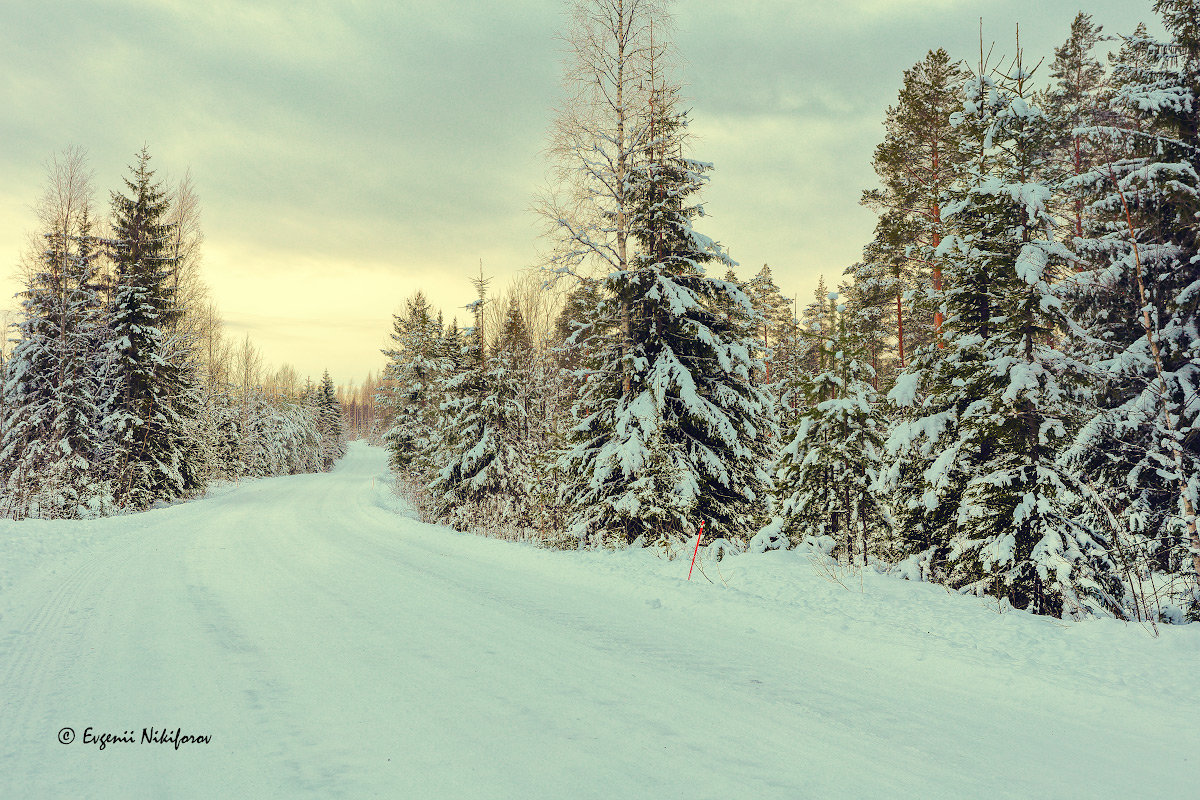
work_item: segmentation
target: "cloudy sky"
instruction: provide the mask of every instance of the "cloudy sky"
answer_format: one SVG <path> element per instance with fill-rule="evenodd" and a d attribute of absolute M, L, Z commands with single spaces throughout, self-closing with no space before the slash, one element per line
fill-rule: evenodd
<path fill-rule="evenodd" d="M 147 144 L 161 176 L 176 177 L 190 167 L 203 207 L 205 278 L 235 337 L 249 331 L 272 364 L 287 362 L 314 376 L 327 366 L 337 381 L 348 382 L 380 368 L 392 313 L 419 287 L 450 317 L 472 298 L 468 278 L 482 264 L 497 286 L 537 260 L 539 224 L 529 206 L 545 175 L 544 143 L 560 93 L 562 0 L 72 0 L 3 0 L 0 11 L 0 294 L 7 298 L 19 288 L 10 276 L 31 220 L 49 156 L 72 144 L 87 149 L 101 201 L 118 185 L 135 152 Z M 769 262 L 785 291 L 807 301 L 821 273 L 833 284 L 870 236 L 874 218 L 856 200 L 875 179 L 869 161 L 905 69 L 937 46 L 965 59 L 978 52 L 980 17 L 998 52 L 1011 52 L 1016 23 L 1028 57 L 1053 53 L 1081 6 L 1073 0 L 686 0 L 675 5 L 681 80 L 693 110 L 694 156 L 717 164 L 705 196 L 708 217 L 700 230 L 725 244 L 745 277 Z M 1110 33 L 1129 33 L 1139 20 L 1152 21 L 1151 0 L 1093 0 L 1085 9 Z"/>

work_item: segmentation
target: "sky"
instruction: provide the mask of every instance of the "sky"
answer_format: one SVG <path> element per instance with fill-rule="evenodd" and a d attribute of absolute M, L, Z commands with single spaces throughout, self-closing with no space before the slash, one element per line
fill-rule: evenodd
<path fill-rule="evenodd" d="M 546 141 L 562 93 L 564 4 L 561 0 L 203 0 L 0 0 L 0 298 L 19 291 L 15 268 L 52 155 L 71 145 L 87 150 L 101 204 L 120 184 L 136 152 L 147 145 L 159 176 L 172 181 L 189 169 L 201 202 L 205 236 L 203 276 L 234 338 L 249 333 L 271 364 L 289 363 L 314 378 L 328 367 L 336 382 L 356 382 L 382 367 L 393 313 L 419 288 L 449 317 L 464 319 L 480 264 L 495 289 L 538 262 L 546 243 L 531 204 L 547 178 Z M 807 303 L 821 274 L 833 286 L 870 238 L 875 219 L 857 200 L 875 181 L 870 159 L 905 69 L 939 46 L 957 58 L 978 58 L 980 29 L 998 53 L 1012 53 L 1017 23 L 1027 60 L 1051 57 L 1081 6 L 1073 0 L 688 0 L 675 4 L 677 76 L 692 111 L 693 157 L 716 164 L 703 197 L 707 215 L 696 228 L 724 244 L 746 278 L 768 263 L 785 293 Z M 1093 0 L 1084 8 L 1107 33 L 1129 33 L 1140 20 L 1154 25 L 1151 0 Z"/>

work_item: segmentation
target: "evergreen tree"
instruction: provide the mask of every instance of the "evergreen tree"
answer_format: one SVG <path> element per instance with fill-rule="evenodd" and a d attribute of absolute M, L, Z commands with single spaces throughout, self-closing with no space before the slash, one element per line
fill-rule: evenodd
<path fill-rule="evenodd" d="M 112 486 L 108 476 L 102 474 L 96 466 L 103 461 L 104 433 L 100 409 L 109 366 L 105 354 L 110 334 L 101 290 L 99 241 L 93 234 L 89 209 L 84 206 L 63 275 L 59 327 L 62 356 L 58 394 L 61 410 L 56 422 L 56 435 L 63 464 L 59 469 L 63 486 L 73 486 L 73 497 L 80 505 L 80 515 L 92 516 L 110 512 Z"/>
<path fill-rule="evenodd" d="M 1068 244 L 1084 234 L 1084 212 L 1088 193 L 1078 178 L 1088 172 L 1094 161 L 1093 149 L 1083 130 L 1098 123 L 1100 96 L 1106 85 L 1104 68 L 1092 52 L 1103 39 L 1101 26 L 1094 24 L 1090 15 L 1079 12 L 1072 23 L 1068 38 L 1057 50 L 1049 71 L 1054 82 L 1040 100 L 1052 132 L 1050 139 L 1051 155 L 1047 168 L 1050 177 L 1062 189 L 1054 195 L 1054 210 L 1070 222 L 1065 231 Z"/>
<path fill-rule="evenodd" d="M 346 450 L 343 438 L 344 426 L 341 405 L 338 400 L 332 379 L 326 369 L 316 395 L 317 423 L 319 459 L 322 471 L 329 471 L 337 460 L 343 456 Z"/>
<path fill-rule="evenodd" d="M 422 485 L 429 486 L 436 477 L 442 466 L 449 462 L 459 433 L 455 428 L 452 410 L 455 392 L 452 387 L 466 367 L 464 338 L 455 318 L 446 327 L 439 337 L 436 347 L 436 362 L 438 368 L 433 380 L 433 397 L 435 412 L 431 434 L 431 446 L 426 460 L 431 472 Z"/>
<path fill-rule="evenodd" d="M 955 120 L 963 135 L 965 171 L 943 213 L 954 231 L 941 246 L 946 258 L 944 353 L 927 346 L 902 376 L 890 397 L 916 412 L 894 429 L 887 446 L 896 459 L 882 485 L 900 487 L 913 480 L 916 492 L 901 497 L 902 512 L 912 526 L 910 546 L 921 539 L 932 548 L 922 555 L 931 574 L 952 586 L 1007 599 L 1013 606 L 1044 614 L 1117 609 L 1121 590 L 1104 536 L 1079 524 L 1072 511 L 1082 487 L 1057 461 L 1073 423 L 1077 387 L 1083 382 L 1079 366 L 1055 347 L 1051 333 L 1078 331 L 1050 284 L 1055 266 L 1069 258 L 1069 252 L 1055 240 L 1046 207 L 1051 192 L 1044 181 L 1046 142 L 1051 130 L 1038 110 L 1029 103 L 1029 76 L 1018 57 L 996 82 L 984 67 L 964 85 L 963 108 Z"/>
<path fill-rule="evenodd" d="M 234 480 L 241 476 L 241 463 L 239 459 L 239 442 L 242 431 L 242 419 L 239 408 L 234 403 L 230 392 L 219 386 L 210 386 L 197 421 L 201 432 L 199 438 L 203 445 L 200 464 L 207 479 Z"/>
<path fill-rule="evenodd" d="M 110 351 L 112 367 L 111 394 L 104 407 L 105 426 L 113 446 L 112 461 L 117 503 L 135 509 L 145 508 L 157 500 L 178 498 L 189 491 L 185 418 L 180 412 L 190 391 L 186 366 L 170 359 L 163 329 L 177 313 L 171 304 L 166 280 L 171 268 L 168 246 L 171 230 L 167 222 L 168 200 L 160 184 L 154 182 L 149 153 L 143 148 L 125 181 L 129 196 L 113 193 L 113 244 L 110 256 L 115 266 L 115 293 L 112 312 Z"/>
<path fill-rule="evenodd" d="M 764 264 L 762 268 L 747 284 L 744 289 L 755 312 L 754 336 L 756 340 L 758 356 L 763 363 L 762 383 L 769 386 L 774 384 L 783 377 L 780 373 L 785 354 L 784 344 L 791 332 L 791 300 L 783 296 L 775 282 L 769 265 Z"/>
<path fill-rule="evenodd" d="M 512 368 L 516 361 L 512 354 L 488 359 L 482 323 L 488 281 L 481 275 L 474 281 L 479 297 L 471 306 L 476 324 L 467 331 L 460 368 L 447 383 L 449 398 L 442 406 L 456 435 L 446 444 L 441 469 L 430 486 L 438 518 L 462 531 L 476 525 L 491 529 L 503 526 L 528 524 L 526 496 L 530 486 L 529 459 L 518 443 L 519 433 L 527 421 L 524 411 L 516 401 L 516 384 L 520 375 Z M 518 312 L 509 316 L 499 338 L 502 347 L 514 348 L 529 340 Z"/>
<path fill-rule="evenodd" d="M 784 522 L 780 530 L 794 542 L 808 536 L 833 536 L 848 560 L 855 560 L 856 549 L 865 565 L 869 545 L 882 535 L 883 509 L 871 486 L 880 474 L 883 433 L 877 414 L 878 397 L 873 384 L 873 371 L 851 333 L 846 306 L 839 304 L 832 312 L 837 315 L 836 329 L 812 338 L 812 346 L 823 354 L 817 361 L 825 366 L 818 374 L 801 376 L 795 387 L 804 400 L 802 409 L 786 432 L 787 443 L 776 466 L 777 513 Z"/>
<path fill-rule="evenodd" d="M 823 372 L 826 366 L 824 360 L 826 356 L 825 345 L 829 340 L 835 328 L 835 319 L 834 306 L 824 276 L 820 275 L 814 291 L 813 300 L 802 310 L 800 321 L 801 351 L 800 362 L 803 370 L 796 376 L 796 380 L 802 380 L 805 375 L 810 376 Z"/>
<path fill-rule="evenodd" d="M 392 337 L 393 347 L 382 352 L 390 359 L 383 376 L 386 382 L 377 397 L 384 411 L 387 428 L 383 439 L 391 452 L 391 462 L 394 469 L 412 473 L 423 483 L 429 479 L 432 468 L 430 461 L 439 403 L 436 383 L 441 367 L 438 350 L 441 343 L 442 332 L 440 323 L 422 292 L 418 292 L 407 301 L 405 314 L 394 316 Z"/>
<path fill-rule="evenodd" d="M 597 339 L 611 338 L 612 332 L 603 328 L 603 321 L 594 318 L 595 310 L 600 307 L 603 294 L 603 282 L 584 277 L 567 294 L 562 308 L 555 322 L 554 333 L 556 344 L 554 351 L 558 368 L 566 373 L 569 402 L 577 398 L 584 371 L 597 366 L 588 358 L 597 348 Z"/>
<path fill-rule="evenodd" d="M 732 264 L 716 243 L 691 228 L 703 211 L 691 198 L 703 183 L 708 166 L 681 156 L 688 118 L 674 110 L 673 96 L 656 90 L 649 145 L 631 177 L 634 197 L 631 226 L 639 251 L 626 270 L 612 272 L 604 281 L 604 293 L 591 317 L 596 320 L 621 320 L 628 335 L 619 348 L 602 345 L 595 350 L 600 365 L 588 375 L 575 414 L 579 420 L 560 465 L 567 477 L 563 497 L 571 511 L 569 531 L 582 542 L 629 543 L 643 536 L 686 537 L 701 518 L 716 534 L 741 539 L 763 513 L 768 479 L 762 466 L 773 424 L 767 396 L 753 385 L 752 344 L 724 311 L 731 305 L 753 314 L 749 300 L 736 285 L 705 276 L 706 263 Z M 661 498 L 654 505 L 654 531 L 643 514 L 645 477 L 649 471 L 678 477 L 671 489 L 679 498 Z"/>
<path fill-rule="evenodd" d="M 532 384 L 533 341 L 515 298 L 510 303 L 496 344 L 492 366 L 489 372 L 497 395 L 505 407 L 501 412 L 505 422 L 505 428 L 510 431 L 514 440 L 529 440 L 531 435 L 531 408 L 532 398 L 528 390 Z"/>
<path fill-rule="evenodd" d="M 1165 43 L 1151 38 L 1143 25 L 1124 42 L 1114 62 L 1108 116 L 1115 124 L 1095 127 L 1091 137 L 1096 153 L 1095 168 L 1082 181 L 1094 187 L 1097 197 L 1090 210 L 1094 228 L 1080 250 L 1093 269 L 1074 276 L 1072 299 L 1097 344 L 1086 355 L 1106 380 L 1098 412 L 1083 428 L 1071 452 L 1072 462 L 1092 477 L 1119 520 L 1123 534 L 1141 547 L 1159 571 L 1192 573 L 1200 586 L 1200 542 L 1195 515 L 1200 502 L 1200 438 L 1195 435 L 1200 418 L 1200 338 L 1197 319 L 1200 297 L 1196 283 L 1200 262 L 1200 5 L 1194 0 L 1159 0 L 1154 5 L 1170 37 Z M 1194 588 L 1189 603 L 1200 610 L 1200 590 Z"/>
<path fill-rule="evenodd" d="M 934 299 L 943 290 L 942 263 L 938 248 L 945 233 L 942 218 L 943 196 L 961 167 L 959 130 L 950 123 L 950 115 L 957 106 L 956 92 L 965 74 L 961 64 L 953 63 L 943 49 L 929 51 L 925 58 L 906 71 L 897 104 L 887 110 L 885 138 L 875 150 L 874 165 L 883 187 L 864 193 L 862 203 L 880 211 L 875 236 L 863 263 L 874 268 L 873 283 L 893 295 L 898 364 L 905 366 L 910 354 L 934 338 L 942 320 Z"/>
<path fill-rule="evenodd" d="M 533 394 L 533 341 L 515 299 L 510 303 L 487 375 L 490 392 L 484 409 L 496 431 L 498 446 L 496 455 L 489 467 L 498 477 L 490 491 L 495 498 L 491 512 L 500 521 L 523 528 L 532 524 L 531 507 L 537 493 L 533 465 L 535 461 L 534 443 Z"/>
<path fill-rule="evenodd" d="M 847 306 L 853 309 L 853 313 L 841 318 L 841 324 L 847 326 L 847 336 L 853 342 L 862 360 L 870 366 L 872 387 L 877 391 L 890 388 L 894 381 L 893 367 L 897 365 L 889 359 L 888 294 L 869 282 L 858 282 L 858 275 L 862 274 L 862 262 L 847 268 L 844 273 L 851 278 L 839 287 L 839 295 L 844 298 Z M 880 376 L 881 369 L 886 371 L 885 378 Z"/>
<path fill-rule="evenodd" d="M 46 248 L 24 294 L 20 338 L 13 352 L 0 403 L 3 410 L 0 443 L 0 474 L 4 479 L 9 513 L 14 516 L 77 517 L 102 513 L 107 506 L 108 487 L 94 467 L 104 443 L 96 404 L 104 365 L 99 353 L 105 333 L 95 282 L 96 243 L 86 205 L 76 219 L 45 235 Z"/>
<path fill-rule="evenodd" d="M 23 317 L 19 327 L 20 337 L 12 356 L 11 368 L 3 396 L 3 439 L 0 443 L 0 474 L 4 475 L 9 511 L 14 516 L 76 517 L 85 512 L 91 460 L 100 440 L 95 429 L 94 376 L 86 368 L 89 351 L 82 310 L 76 306 L 79 288 L 66 286 L 70 279 L 63 262 L 76 260 L 65 252 L 70 245 L 59 235 L 50 237 L 40 270 L 32 276 L 22 304 Z"/>
<path fill-rule="evenodd" d="M 15 518 L 41 514 L 42 495 L 52 493 L 56 487 L 50 486 L 46 468 L 55 444 L 50 438 L 55 412 L 53 405 L 55 390 L 53 380 L 57 373 L 56 355 L 53 346 L 58 337 L 54 327 L 53 300 L 49 273 L 43 270 L 32 277 L 24 294 L 18 340 L 11 357 L 4 394 L 3 440 L 0 444 L 0 471 L 5 481 L 6 512 Z"/>

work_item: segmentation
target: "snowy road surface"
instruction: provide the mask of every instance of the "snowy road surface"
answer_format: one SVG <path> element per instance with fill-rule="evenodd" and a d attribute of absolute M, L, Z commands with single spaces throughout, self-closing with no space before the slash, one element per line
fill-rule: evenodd
<path fill-rule="evenodd" d="M 7 522 L 0 531 L 0 798 L 341 797 L 431 798 L 1194 797 L 1200 782 L 1200 625 L 1171 629 L 1154 639 L 1142 627 L 1109 621 L 1065 624 L 991 609 L 982 601 L 878 576 L 826 575 L 799 553 L 769 553 L 704 566 L 709 578 L 685 583 L 686 561 L 664 561 L 643 553 L 589 554 L 552 552 L 449 532 L 397 514 L 387 492 L 384 452 L 357 443 L 333 473 L 248 482 L 205 499 L 128 517 L 90 522 Z M 209 742 L 141 743 L 143 728 L 161 733 L 211 737 Z M 105 733 L 134 741 L 87 742 Z"/>

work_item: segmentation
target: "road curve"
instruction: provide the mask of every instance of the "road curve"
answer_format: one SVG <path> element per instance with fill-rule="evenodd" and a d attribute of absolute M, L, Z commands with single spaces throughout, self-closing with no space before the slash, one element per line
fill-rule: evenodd
<path fill-rule="evenodd" d="M 1054 787 L 1073 787 L 1070 796 L 1134 796 L 1161 775 L 1152 717 L 1117 695 L 1097 708 L 1092 687 L 1040 682 L 971 657 L 894 639 L 864 644 L 851 628 L 801 618 L 754 598 L 729 597 L 673 579 L 630 578 L 573 553 L 552 553 L 428 527 L 389 508 L 384 452 L 358 443 L 332 473 L 252 481 L 206 499 L 92 524 L 97 544 L 63 559 L 53 573 L 32 573 L 0 595 L 0 797 L 703 798 L 1062 796 Z M 70 536 L 70 524 L 47 529 Z"/>

